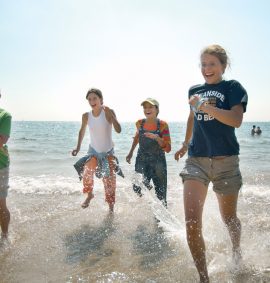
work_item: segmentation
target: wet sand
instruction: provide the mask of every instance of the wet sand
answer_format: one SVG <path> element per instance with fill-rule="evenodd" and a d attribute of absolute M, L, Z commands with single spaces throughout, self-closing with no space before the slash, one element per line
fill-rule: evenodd
<path fill-rule="evenodd" d="M 166 231 L 165 226 L 166 219 L 162 217 L 162 209 L 157 217 L 161 217 L 161 222 L 157 222 L 151 209 L 151 205 L 146 201 L 138 201 L 137 197 L 123 194 L 118 199 L 114 214 L 110 214 L 103 198 L 103 192 L 99 191 L 87 210 L 82 209 L 80 205 L 83 199 L 81 194 L 64 195 L 40 195 L 11 193 L 8 199 L 12 216 L 12 220 L 10 228 L 10 244 L 0 247 L 0 257 L 1 283 L 70 282 L 180 282 L 198 282 L 198 277 L 185 241 L 171 231 Z M 230 271 L 230 244 L 227 237 L 221 234 L 226 232 L 225 228 L 216 235 L 213 227 L 209 227 L 209 234 L 205 233 L 208 252 L 209 271 L 212 282 L 235 282 L 239 283 L 256 282 L 270 282 L 270 270 L 264 264 L 270 255 L 261 256 L 261 265 L 264 269 L 260 270 L 250 263 L 246 268 L 237 272 Z M 182 218 L 181 211 L 178 200 L 170 204 L 170 209 L 177 218 Z M 248 223 L 248 219 L 243 216 L 244 227 Z M 243 203 L 240 210 L 244 210 L 247 204 Z M 262 225 L 260 229 L 268 231 L 268 228 Z M 245 239 L 244 246 L 249 243 Z"/>

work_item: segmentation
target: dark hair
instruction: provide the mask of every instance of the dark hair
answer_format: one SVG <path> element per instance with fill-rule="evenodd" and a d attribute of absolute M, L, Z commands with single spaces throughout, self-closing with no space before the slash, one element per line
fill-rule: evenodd
<path fill-rule="evenodd" d="M 229 58 L 224 48 L 219 45 L 213 44 L 215 45 L 210 45 L 204 48 L 201 52 L 201 56 L 205 55 L 203 54 L 208 54 L 216 56 L 219 60 L 220 62 L 224 67 L 225 70 L 226 68 L 226 67 L 230 65 Z"/>
<path fill-rule="evenodd" d="M 158 116 L 159 112 L 159 106 L 156 106 L 155 104 L 155 106 L 157 110 L 157 115 L 155 116 Z"/>
<path fill-rule="evenodd" d="M 88 99 L 88 97 L 91 93 L 95 93 L 100 99 L 103 99 L 103 96 L 101 90 L 100 90 L 96 88 L 93 88 L 89 89 L 86 95 L 86 99 Z"/>

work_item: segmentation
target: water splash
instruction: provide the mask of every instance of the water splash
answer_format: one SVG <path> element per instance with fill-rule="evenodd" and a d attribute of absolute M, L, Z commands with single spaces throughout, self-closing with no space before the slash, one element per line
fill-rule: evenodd
<path fill-rule="evenodd" d="M 143 196 L 143 201 L 148 203 L 147 204 L 149 205 L 154 216 L 158 221 L 158 226 L 162 228 L 163 228 L 165 235 L 171 238 L 175 237 L 180 239 L 181 241 L 185 241 L 185 236 L 186 234 L 184 224 L 179 221 L 169 210 L 169 209 L 165 208 L 161 201 L 158 200 L 144 184 L 143 182 L 143 178 L 141 174 L 135 173 L 132 179 L 132 183 L 135 184 L 141 188 Z"/>

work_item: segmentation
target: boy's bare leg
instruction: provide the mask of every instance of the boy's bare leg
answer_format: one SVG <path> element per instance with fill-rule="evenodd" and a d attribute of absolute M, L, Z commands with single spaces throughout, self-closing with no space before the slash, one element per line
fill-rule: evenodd
<path fill-rule="evenodd" d="M 87 208 L 89 205 L 91 200 L 94 196 L 93 193 L 94 179 L 94 175 L 97 165 L 97 159 L 94 157 L 93 157 L 84 165 L 83 180 L 83 185 L 84 187 L 83 192 L 88 194 L 85 200 L 82 204 L 81 207 L 83 208 Z"/>
<path fill-rule="evenodd" d="M 7 238 L 8 234 L 8 230 L 10 219 L 10 213 L 7 207 L 6 202 L 6 198 L 0 198 L 0 217 L 1 233 L 1 238 Z"/>
<path fill-rule="evenodd" d="M 113 156 L 109 156 L 108 158 L 110 170 L 110 175 L 109 177 L 105 177 L 104 176 L 103 181 L 105 192 L 105 199 L 109 206 L 110 213 L 114 211 L 115 198 L 116 184 L 116 178 L 114 170 L 115 165 Z"/>

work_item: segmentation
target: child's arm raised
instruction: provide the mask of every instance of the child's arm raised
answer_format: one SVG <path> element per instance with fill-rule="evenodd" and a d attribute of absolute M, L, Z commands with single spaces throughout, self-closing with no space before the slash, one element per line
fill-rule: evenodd
<path fill-rule="evenodd" d="M 117 133 L 120 133 L 121 131 L 121 126 L 116 117 L 116 115 L 114 111 L 108 107 L 106 106 L 103 107 L 103 108 L 105 112 L 106 118 L 109 123 L 112 123 L 114 128 Z"/>

